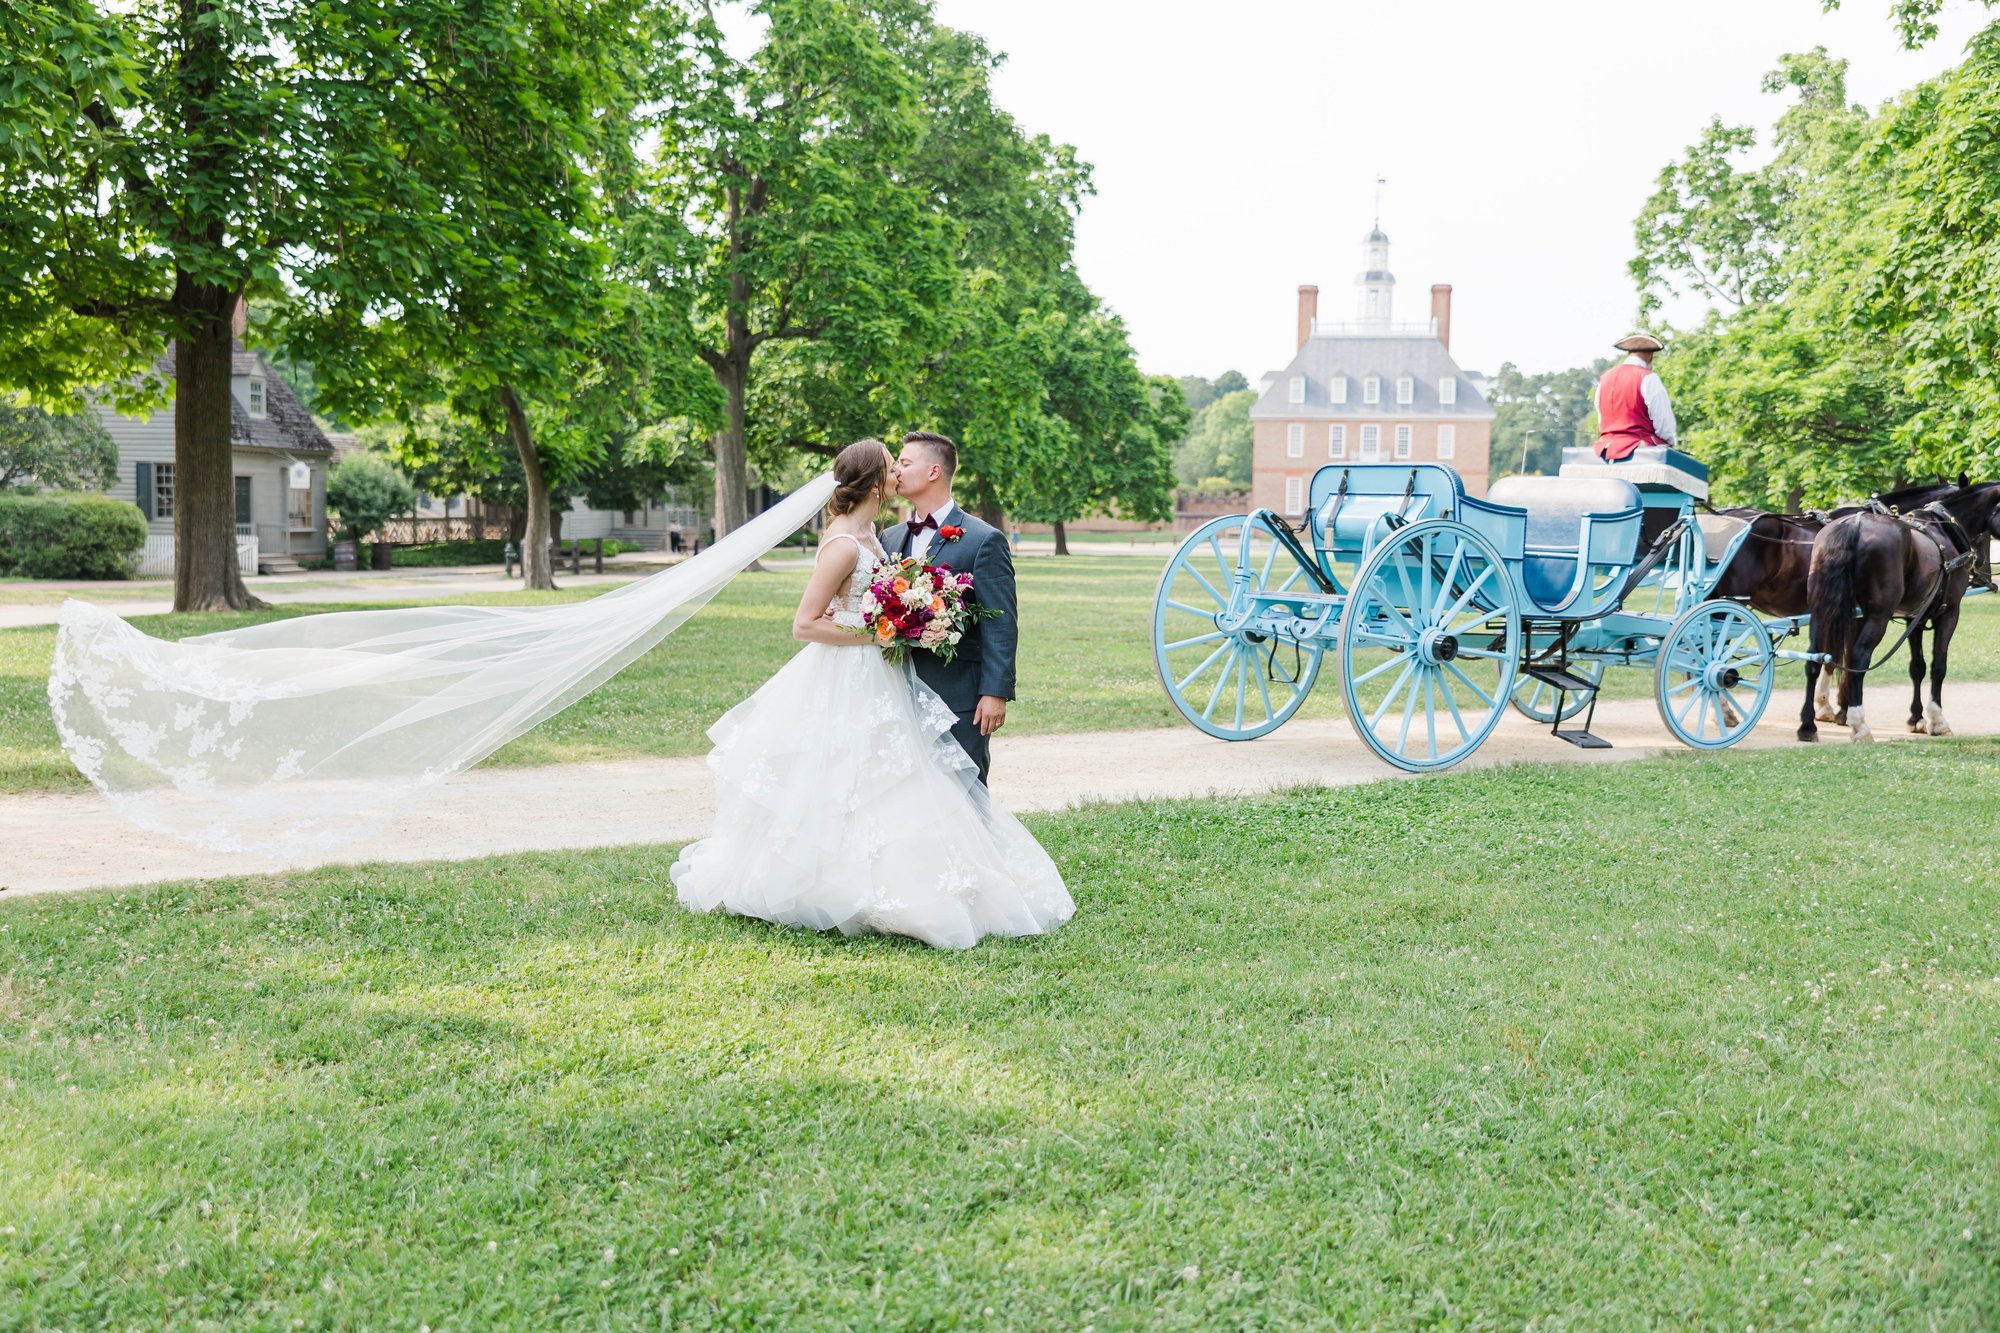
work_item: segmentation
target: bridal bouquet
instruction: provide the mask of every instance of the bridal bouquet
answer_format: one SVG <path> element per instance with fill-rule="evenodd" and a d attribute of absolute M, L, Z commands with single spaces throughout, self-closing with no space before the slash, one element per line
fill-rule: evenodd
<path fill-rule="evenodd" d="M 918 557 L 902 557 L 878 568 L 861 602 L 864 626 L 891 661 L 902 662 L 914 648 L 926 648 L 949 662 L 969 625 L 998 612 L 969 601 L 974 577 Z"/>

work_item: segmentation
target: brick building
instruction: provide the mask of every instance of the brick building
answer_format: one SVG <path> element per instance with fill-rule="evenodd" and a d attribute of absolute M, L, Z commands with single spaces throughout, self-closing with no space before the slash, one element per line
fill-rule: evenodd
<path fill-rule="evenodd" d="M 1394 278 L 1388 269 L 1388 239 L 1377 225 L 1364 241 L 1364 268 L 1357 278 L 1357 319 L 1347 324 L 1319 320 L 1317 286 L 1299 287 L 1297 353 L 1286 369 L 1266 376 L 1251 415 L 1254 427 L 1252 505 L 1300 515 L 1312 472 L 1330 462 L 1441 462 L 1456 468 L 1470 493 L 1483 496 L 1488 484 L 1492 410 L 1484 395 L 1482 377 L 1462 370 L 1450 356 L 1451 286 L 1438 283 L 1431 288 L 1431 313 L 1427 322 L 1398 324 L 1392 318 Z"/>

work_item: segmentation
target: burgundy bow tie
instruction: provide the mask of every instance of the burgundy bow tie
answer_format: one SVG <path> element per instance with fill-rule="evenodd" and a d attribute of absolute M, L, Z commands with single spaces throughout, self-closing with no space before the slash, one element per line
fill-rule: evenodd
<path fill-rule="evenodd" d="M 927 529 L 934 530 L 939 529 L 939 524 L 935 515 L 930 515 L 921 520 L 911 519 L 909 526 L 909 533 L 912 538 L 919 532 Z"/>

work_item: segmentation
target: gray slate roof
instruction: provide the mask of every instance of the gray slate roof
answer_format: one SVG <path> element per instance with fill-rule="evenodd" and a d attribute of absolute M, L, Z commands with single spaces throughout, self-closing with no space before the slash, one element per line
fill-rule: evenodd
<path fill-rule="evenodd" d="M 1463 371 L 1436 338 L 1427 336 L 1327 336 L 1310 338 L 1284 370 L 1278 372 L 1251 410 L 1252 419 L 1384 419 L 1398 415 L 1490 419 L 1494 414 L 1481 389 L 1482 382 Z M 1362 380 L 1371 376 L 1381 379 L 1381 401 L 1375 405 L 1363 404 Z M 1455 405 L 1445 406 L 1438 401 L 1438 382 L 1447 376 L 1457 378 Z M 1396 403 L 1396 381 L 1405 375 L 1414 380 L 1414 402 L 1403 406 Z M 1333 404 L 1329 387 L 1331 380 L 1341 375 L 1348 377 L 1347 403 Z M 1307 379 L 1304 403 L 1289 402 L 1290 379 L 1302 375 Z"/>
<path fill-rule="evenodd" d="M 231 396 L 231 435 L 232 447 L 262 449 L 288 453 L 333 455 L 333 446 L 297 398 L 289 385 L 258 353 L 247 349 L 239 339 L 232 353 L 232 376 L 261 375 L 265 381 L 266 415 L 261 419 L 252 418 L 239 400 Z M 162 375 L 171 381 L 175 370 L 174 346 L 171 342 L 155 363 Z"/>

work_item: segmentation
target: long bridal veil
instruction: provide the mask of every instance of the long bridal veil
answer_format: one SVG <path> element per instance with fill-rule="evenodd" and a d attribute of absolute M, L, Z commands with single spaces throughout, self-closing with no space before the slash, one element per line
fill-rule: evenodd
<path fill-rule="evenodd" d="M 664 639 L 732 578 L 818 513 L 834 488 L 830 472 L 685 562 L 593 599 L 542 607 L 431 606 L 310 615 L 171 642 L 149 637 L 113 615 L 73 599 L 63 605 L 48 698 L 64 745 L 76 766 L 135 822 L 216 849 L 290 855 L 346 843 L 409 808 L 418 795 L 576 701 Z"/>

